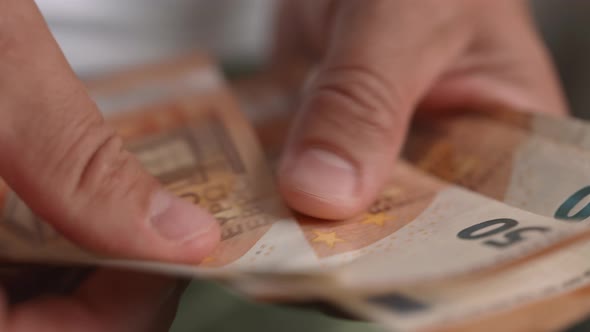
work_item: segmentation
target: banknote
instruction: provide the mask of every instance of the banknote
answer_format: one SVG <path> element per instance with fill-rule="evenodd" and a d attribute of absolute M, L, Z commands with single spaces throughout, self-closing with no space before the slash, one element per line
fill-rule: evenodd
<path fill-rule="evenodd" d="M 203 59 L 191 59 L 133 72 L 104 81 L 92 82 L 90 89 L 97 103 L 106 113 L 120 111 L 109 116 L 109 121 L 126 143 L 126 148 L 133 152 L 145 168 L 172 192 L 207 209 L 216 216 L 222 227 L 223 245 L 202 263 L 208 266 L 224 266 L 240 258 L 267 232 L 271 224 L 286 217 L 287 211 L 274 191 L 270 174 L 250 128 L 236 109 L 219 73 Z M 52 230 L 50 226 L 37 218 L 16 195 L 4 187 L 2 235 L 10 245 L 2 254 L 12 258 L 22 259 L 29 255 L 31 259 L 80 260 L 95 259 L 92 254 L 83 253 Z M 153 82 L 148 78 L 157 77 Z"/>
<path fill-rule="evenodd" d="M 585 223 L 588 217 L 587 178 L 585 139 L 590 126 L 578 120 L 553 118 L 545 115 L 508 112 L 499 110 L 494 114 L 469 113 L 425 124 L 412 132 L 406 153 L 416 164 L 441 178 L 539 214 L 553 216 L 556 222 Z M 482 280 L 404 293 L 405 304 L 412 303 L 417 312 L 409 315 L 392 306 L 390 302 L 367 300 L 362 311 L 377 316 L 398 328 L 413 328 L 451 324 L 454 330 L 459 326 L 484 326 L 490 330 L 514 330 L 531 329 L 533 318 L 544 312 L 552 313 L 533 319 L 537 328 L 543 330 L 553 330 L 585 315 L 590 311 L 588 295 L 590 276 L 590 244 L 582 244 Z M 517 183 L 519 188 L 533 188 L 515 195 L 510 193 L 511 183 Z M 464 140 L 474 132 L 490 139 L 482 140 Z M 394 294 L 392 298 L 399 298 L 400 294 Z M 484 314 L 493 318 L 483 319 Z"/>
<path fill-rule="evenodd" d="M 584 171 L 586 158 L 590 126 L 584 121 L 505 109 L 497 106 L 490 111 L 480 110 L 476 113 L 463 113 L 455 118 L 439 119 L 430 123 L 423 123 L 411 133 L 405 155 L 423 169 L 445 180 L 520 207 L 566 222 L 583 222 L 587 217 L 585 210 L 587 175 Z M 393 293 L 383 290 L 363 299 L 348 296 L 343 299 L 333 293 L 329 295 L 334 301 L 364 317 L 380 321 L 394 330 L 423 329 L 442 331 L 502 331 L 557 330 L 590 313 L 590 266 L 587 262 L 590 257 L 590 246 L 584 243 L 490 278 L 467 283 L 463 280 L 455 285 Z M 262 142 L 282 141 L 285 131 L 272 131 L 273 115 L 269 113 L 266 120 L 259 115 L 257 127 Z M 548 183 L 544 191 L 519 195 L 508 195 L 507 182 L 520 178 L 520 185 L 531 187 L 532 182 Z M 532 156 L 533 165 L 528 170 L 517 175 L 514 164 Z M 556 160 L 578 163 L 573 167 L 556 164 Z M 284 108 L 293 110 L 297 105 L 283 104 Z M 476 132 L 484 140 L 474 138 Z M 565 183 L 551 181 L 560 181 L 565 177 Z"/>
<path fill-rule="evenodd" d="M 458 274 L 469 273 L 526 255 L 572 234 L 585 226 L 564 224 L 557 226 L 549 219 L 545 219 L 524 210 L 514 209 L 457 187 L 442 183 L 402 162 L 392 172 L 392 181 L 381 196 L 365 214 L 353 219 L 330 223 L 295 214 L 278 221 L 274 215 L 266 219 L 275 221 L 254 244 L 247 243 L 248 252 L 240 252 L 240 257 L 230 261 L 210 257 L 204 266 L 229 268 L 242 271 L 280 272 L 286 269 L 291 271 L 304 269 L 321 270 L 327 267 L 335 267 L 357 261 L 367 262 L 347 270 L 356 271 L 363 275 L 377 275 L 382 282 L 392 287 L 399 283 L 407 283 L 436 278 L 445 278 Z M 412 242 L 418 232 L 408 231 L 408 235 L 404 235 L 406 225 L 410 228 L 433 230 L 438 226 L 449 231 L 448 236 L 454 239 L 455 233 L 473 226 L 473 220 L 485 220 L 497 222 L 486 227 L 520 222 L 518 231 L 537 232 L 539 236 L 512 248 L 505 248 L 502 255 L 486 250 L 476 254 L 473 249 L 467 251 L 474 253 L 471 262 L 466 258 L 458 264 L 433 265 L 427 263 L 433 261 L 445 261 L 434 259 L 430 253 L 419 254 L 422 250 L 419 241 L 414 241 L 415 245 L 403 244 L 405 251 L 392 249 L 403 241 Z M 403 272 L 392 270 L 393 276 L 381 271 L 374 274 L 365 273 L 366 266 L 389 266 L 373 262 L 372 256 L 375 260 L 384 259 L 393 264 L 396 258 L 405 268 Z M 449 246 L 451 242 L 439 233 L 435 235 L 441 246 L 441 251 L 433 245 L 432 250 L 446 256 L 466 250 L 462 243 L 455 247 Z M 281 252 L 285 247 L 284 242 L 300 249 L 297 254 Z M 431 222 L 437 220 L 455 220 L 457 224 L 453 228 L 446 224 Z M 220 248 L 235 248 L 235 244 L 223 242 Z M 359 287 L 360 278 L 346 275 L 355 282 L 355 287 Z M 366 280 L 366 284 L 378 286 L 377 279 Z M 429 241 L 435 237 L 422 236 L 424 241 Z M 260 210 L 262 214 L 268 213 L 268 207 Z M 501 218 L 499 216 L 512 216 L 519 219 Z M 456 206 L 459 210 L 453 210 L 448 206 Z M 432 223 L 427 227 L 421 223 Z"/>
<path fill-rule="evenodd" d="M 452 121 L 434 121 L 413 129 L 404 155 L 410 164 L 451 183 L 497 200 L 501 200 L 520 209 L 551 217 L 558 211 L 563 215 L 561 220 L 580 218 L 568 214 L 575 210 L 571 200 L 579 198 L 579 181 L 588 176 L 587 165 L 588 159 L 580 156 L 576 149 L 567 148 L 525 130 L 519 130 L 505 125 L 506 119 L 524 129 L 531 115 L 512 111 L 489 113 L 482 112 L 461 114 Z M 537 226 L 522 228 L 518 222 L 501 219 L 474 224 L 472 228 L 466 227 L 461 235 L 464 240 L 482 241 L 483 245 L 492 248 L 497 248 L 504 254 L 509 254 L 508 246 L 519 246 L 544 232 L 544 228 Z M 269 112 L 268 107 L 262 102 L 259 108 L 266 117 L 260 116 L 254 119 L 263 147 L 283 141 L 287 130 L 273 131 L 273 123 L 277 122 L 277 114 L 286 114 L 290 118 L 296 105 L 283 103 L 282 107 L 292 111 Z M 410 178 L 415 183 L 414 177 L 403 174 L 393 174 L 393 181 L 371 209 L 375 211 L 389 199 L 388 190 L 395 187 L 400 178 Z M 386 256 L 391 261 L 400 256 L 399 249 Z M 440 250 L 429 249 L 452 257 L 447 247 Z M 451 143 L 455 141 L 469 148 L 461 150 Z M 412 252 L 409 256 L 423 263 L 428 259 L 418 260 L 420 256 Z M 452 238 L 443 240 L 446 247 L 456 241 Z M 413 220 L 407 228 L 419 226 L 418 220 Z M 405 190 L 418 190 L 419 186 L 405 186 Z M 477 132 L 481 139 L 467 139 Z M 554 175 L 561 173 L 567 174 L 566 180 Z M 491 230 L 487 238 L 481 235 L 486 230 Z M 255 103 L 257 98 L 253 96 L 247 103 Z M 364 258 L 360 263 L 375 264 Z M 399 277 L 410 270 L 396 273 Z M 479 232 L 482 237 L 469 235 Z M 558 226 L 558 222 L 553 221 L 551 226 Z M 502 229 L 513 229 L 504 234 Z M 403 245 L 404 250 L 410 250 L 407 245 Z M 500 124 L 492 120 L 502 119 Z M 394 235 L 402 236 L 402 230 Z M 364 250 L 371 251 L 369 244 Z M 274 154 L 273 146 L 268 152 Z M 449 223 L 443 226 L 451 229 Z M 432 277 L 435 272 L 426 273 Z M 427 229 L 432 230 L 434 226 L 430 225 Z M 283 97 L 274 99 L 289 100 Z M 520 150 L 516 149 L 521 142 Z M 423 216 L 429 215 L 427 210 Z M 500 230 L 494 231 L 497 226 Z"/>
<path fill-rule="evenodd" d="M 366 318 L 379 322 L 393 330 L 472 331 L 527 331 L 531 330 L 550 331 L 559 330 L 588 315 L 590 311 L 590 298 L 586 287 L 590 274 L 587 263 L 589 257 L 587 253 L 589 244 L 585 243 L 566 250 L 558 251 L 541 259 L 532 260 L 491 276 L 470 281 L 448 282 L 444 285 L 418 287 L 396 292 L 387 292 L 361 297 L 349 296 L 333 297 L 333 301 Z"/>
<path fill-rule="evenodd" d="M 545 137 L 563 143 L 585 149 L 590 148 L 590 139 L 588 131 L 588 122 L 584 120 L 571 117 L 557 117 L 553 115 L 532 112 L 528 110 L 515 111 L 501 106 L 497 106 L 489 109 L 480 110 L 479 113 L 485 113 L 487 117 L 501 123 L 519 128 L 533 134 Z"/>
<path fill-rule="evenodd" d="M 340 266 L 360 259 L 369 262 L 368 257 L 384 257 L 405 267 L 404 273 L 395 272 L 395 279 L 384 279 L 388 285 L 431 278 L 443 278 L 496 265 L 503 259 L 510 260 L 548 245 L 578 231 L 581 225 L 574 224 L 552 225 L 553 221 L 522 210 L 513 208 L 467 190 L 438 181 L 409 164 L 400 163 L 392 172 L 392 182 L 387 185 L 381 197 L 362 215 L 356 218 L 330 223 L 289 212 L 280 201 L 273 185 L 272 177 L 252 136 L 219 78 L 215 79 L 210 66 L 201 66 L 200 70 L 187 71 L 194 63 L 176 62 L 173 67 L 169 66 L 132 73 L 111 80 L 115 83 L 96 82 L 91 85 L 91 92 L 105 113 L 117 109 L 124 113 L 110 116 L 110 122 L 127 142 L 127 146 L 151 173 L 173 192 L 210 210 L 222 224 L 222 244 L 214 254 L 203 262 L 202 267 L 212 268 L 216 267 L 271 272 Z M 455 228 L 466 229 L 475 221 L 498 220 L 499 225 L 512 222 L 503 220 L 519 220 L 521 227 L 532 224 L 537 235 L 515 249 L 507 248 L 499 257 L 494 250 L 473 254 L 474 261 L 463 259 L 459 264 L 422 264 L 433 255 L 420 256 L 410 244 L 433 240 L 438 221 L 455 220 L 456 226 L 438 225 L 451 232 L 446 235 L 455 239 Z M 6 214 L 12 225 L 31 221 L 16 216 L 33 214 L 11 193 L 6 198 Z M 464 250 L 463 246 L 452 247 L 441 233 L 436 233 L 437 240 L 446 250 L 432 250 L 447 255 Z M 406 241 L 405 251 L 390 249 L 399 246 L 398 241 Z M 405 229 L 417 229 L 404 235 Z M 380 271 L 379 278 L 385 278 L 384 271 Z M 408 256 L 416 263 L 409 265 Z M 157 81 L 150 81 L 149 77 L 158 77 Z"/>
<path fill-rule="evenodd" d="M 580 224 L 555 225 L 553 221 L 438 180 L 409 164 L 401 162 L 392 171 L 392 180 L 377 201 L 364 213 L 355 218 L 332 222 L 312 218 L 289 211 L 283 204 L 274 187 L 272 175 L 248 126 L 220 78 L 210 66 L 197 61 L 179 61 L 146 70 L 139 70 L 108 80 L 91 84 L 92 94 L 100 107 L 109 114 L 118 109 L 121 113 L 110 114 L 109 120 L 147 170 L 159 179 L 169 190 L 209 210 L 219 221 L 222 227 L 222 241 L 218 248 L 197 267 L 181 267 L 195 275 L 236 272 L 250 272 L 271 274 L 302 273 L 331 274 L 350 264 L 338 277 L 346 287 L 392 287 L 434 279 L 442 279 L 483 270 L 530 254 L 575 234 L 585 227 Z M 28 254 L 35 259 L 97 261 L 95 257 L 76 248 L 33 214 L 22 201 L 7 189 L 4 195 L 4 219 L 1 236 L 11 241 L 11 246 L 2 253 L 11 258 L 26 259 Z M 501 253 L 472 241 L 455 241 L 457 232 L 469 233 L 470 228 L 489 221 L 508 224 L 519 223 L 520 228 L 533 229 L 537 234 L 516 246 L 506 247 Z M 181 271 L 180 267 L 155 263 L 156 270 Z M 441 258 L 462 255 L 463 260 L 449 261 Z M 429 250 L 424 250 L 423 242 L 429 242 Z M 404 269 L 386 267 L 404 265 Z M 139 265 L 124 260 L 127 265 Z"/>
<path fill-rule="evenodd" d="M 378 198 L 365 212 L 350 220 L 325 221 L 298 214 L 285 206 L 277 193 L 271 168 L 279 153 L 297 98 L 258 97 L 266 107 L 247 96 L 268 92 L 268 86 L 258 89 L 251 83 L 238 91 L 239 103 L 232 96 L 218 71 L 206 60 L 195 57 L 154 67 L 144 68 L 89 84 L 93 97 L 126 142 L 126 146 L 161 183 L 174 193 L 209 210 L 221 222 L 222 240 L 217 249 L 198 266 L 175 265 L 158 262 L 140 262 L 100 256 L 80 249 L 43 222 L 5 185 L 0 185 L 0 203 L 3 208 L 0 225 L 1 257 L 19 261 L 55 261 L 112 265 L 181 275 L 220 278 L 248 294 L 297 298 L 302 296 L 331 298 L 336 293 L 349 294 L 349 303 L 359 303 L 366 308 L 368 296 L 392 292 L 429 308 L 401 327 L 413 328 L 424 327 L 438 320 L 428 318 L 436 314 L 450 322 L 478 316 L 466 309 L 464 303 L 477 295 L 456 296 L 457 305 L 441 313 L 439 300 L 444 289 L 433 286 L 461 281 L 463 287 L 492 280 L 487 273 L 586 234 L 589 227 L 575 216 L 579 214 L 569 197 L 579 198 L 578 187 L 588 175 L 588 158 L 577 148 L 546 135 L 534 134 L 519 122 L 485 118 L 463 117 L 451 123 L 441 121 L 439 127 L 416 131 L 407 147 L 406 158 L 391 169 L 391 178 Z M 254 120 L 262 147 L 239 109 L 244 109 Z M 269 95 L 296 89 L 289 83 Z M 463 276 L 484 275 L 467 283 Z M 283 109 L 278 114 L 262 109 Z M 396 314 L 385 307 L 386 317 Z M 564 218 L 554 218 L 560 208 Z M 487 299 L 482 306 L 497 303 Z M 475 132 L 478 139 L 467 139 Z M 264 158 L 262 149 L 270 153 Z"/>

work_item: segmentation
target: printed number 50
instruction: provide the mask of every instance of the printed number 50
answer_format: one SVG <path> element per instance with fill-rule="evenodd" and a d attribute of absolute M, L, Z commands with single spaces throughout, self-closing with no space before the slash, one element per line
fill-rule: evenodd
<path fill-rule="evenodd" d="M 459 232 L 457 235 L 460 239 L 469 240 L 474 240 L 488 238 L 497 234 L 503 233 L 503 237 L 498 239 L 493 239 L 482 242 L 483 244 L 497 248 L 505 248 L 525 240 L 523 236 L 524 233 L 537 232 L 545 233 L 551 230 L 546 227 L 540 227 L 532 226 L 513 229 L 519 225 L 517 220 L 505 218 L 500 218 L 486 221 L 466 228 Z"/>
<path fill-rule="evenodd" d="M 577 212 L 573 214 L 571 213 L 575 206 L 579 204 L 583 200 L 590 195 L 590 186 L 586 186 L 576 192 L 567 199 L 556 211 L 554 217 L 558 219 L 577 222 L 577 221 L 581 221 L 589 217 L 590 217 L 590 204 L 588 204 Z"/>

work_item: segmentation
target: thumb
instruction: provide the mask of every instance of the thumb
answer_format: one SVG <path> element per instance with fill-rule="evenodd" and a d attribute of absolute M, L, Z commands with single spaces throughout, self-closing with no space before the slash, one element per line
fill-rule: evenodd
<path fill-rule="evenodd" d="M 284 197 L 293 208 L 316 217 L 331 219 L 347 218 L 359 212 L 373 201 L 381 187 L 388 178 L 405 135 L 409 120 L 417 102 L 465 43 L 464 29 L 434 7 L 428 12 L 430 6 L 410 1 L 375 1 L 368 3 L 356 1 L 341 1 L 334 12 L 326 49 L 321 65 L 303 100 L 302 108 L 292 130 L 287 148 L 279 169 L 279 184 Z"/>
<path fill-rule="evenodd" d="M 219 228 L 213 217 L 197 207 L 174 196 L 161 188 L 157 181 L 144 171 L 138 161 L 123 148 L 122 140 L 104 122 L 98 110 L 79 81 L 71 71 L 32 1 L 12 1 L 5 6 L 11 13 L 3 23 L 3 28 L 14 32 L 0 56 L 0 175 L 33 211 L 70 239 L 87 248 L 104 253 L 134 258 L 144 258 L 188 262 L 198 261 L 210 252 L 219 239 Z"/>

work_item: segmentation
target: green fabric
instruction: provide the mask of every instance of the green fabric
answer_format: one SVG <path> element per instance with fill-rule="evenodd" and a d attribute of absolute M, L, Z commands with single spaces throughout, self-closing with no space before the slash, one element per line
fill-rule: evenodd
<path fill-rule="evenodd" d="M 207 332 L 211 331 L 246 332 L 251 331 L 262 332 L 266 331 L 297 332 L 377 332 L 382 331 L 377 326 L 367 323 L 334 318 L 312 310 L 306 310 L 268 304 L 254 303 L 234 294 L 215 283 L 203 281 L 193 281 L 184 294 L 175 320 L 169 332 Z M 565 332 L 577 332 L 590 331 L 590 319 L 574 325 Z"/>
<path fill-rule="evenodd" d="M 234 294 L 222 287 L 211 282 L 199 281 L 193 281 L 184 294 L 175 320 L 170 330 L 172 332 L 245 331 L 254 331 L 261 332 L 265 331 L 298 332 L 302 331 L 311 332 L 336 332 L 377 332 L 382 330 L 369 323 L 332 318 L 319 312 L 269 304 L 254 303 Z"/>

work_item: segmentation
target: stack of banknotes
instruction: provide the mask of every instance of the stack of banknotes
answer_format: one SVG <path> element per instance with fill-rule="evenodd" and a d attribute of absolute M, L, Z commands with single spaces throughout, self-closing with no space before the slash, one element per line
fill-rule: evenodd
<path fill-rule="evenodd" d="M 277 192 L 273 173 L 306 72 L 299 64 L 229 84 L 205 56 L 195 55 L 188 58 L 137 69 L 88 83 L 93 98 L 142 164 L 172 192 L 209 210 L 222 224 L 222 241 L 215 251 L 197 266 L 106 257 L 80 249 L 41 220 L 5 185 L 0 181 L 0 256 L 4 261 L 118 267 L 179 276 L 214 279 L 248 296 L 269 301 L 326 301 L 357 317 L 373 321 L 392 331 L 556 331 L 590 314 L 590 151 L 590 124 L 567 118 L 557 118 L 503 109 L 463 112 L 414 123 L 401 157 L 381 195 L 363 214 L 348 220 L 333 221 L 319 220 L 290 211 Z"/>

